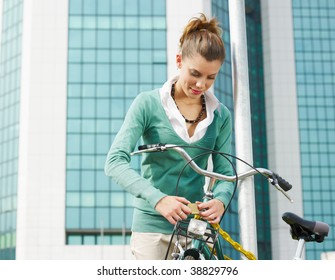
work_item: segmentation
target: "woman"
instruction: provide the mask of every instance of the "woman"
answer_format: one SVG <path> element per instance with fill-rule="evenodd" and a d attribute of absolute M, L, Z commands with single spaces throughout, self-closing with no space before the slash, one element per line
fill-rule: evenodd
<path fill-rule="evenodd" d="M 126 115 L 124 122 L 111 147 L 106 160 L 105 173 L 113 178 L 116 183 L 135 196 L 131 243 L 132 251 L 137 259 L 164 259 L 173 229 L 178 220 L 185 220 L 192 210 L 187 206 L 190 202 L 202 201 L 203 193 L 204 178 L 195 173 L 190 167 L 186 168 L 180 181 L 177 194 L 175 188 L 178 176 L 185 163 L 175 152 L 155 153 L 144 154 L 142 162 L 142 177 L 130 167 L 130 154 L 135 148 L 140 138 L 144 144 L 164 143 L 187 146 L 195 145 L 229 154 L 231 146 L 231 117 L 227 108 L 217 100 L 215 96 L 207 90 L 212 86 L 225 58 L 225 50 L 221 35 L 221 30 L 215 17 L 209 20 L 202 14 L 198 17 L 192 18 L 185 28 L 180 40 L 180 51 L 176 56 L 176 64 L 180 71 L 179 75 L 167 81 L 161 88 L 139 94 L 135 99 Z M 198 205 L 201 215 L 211 223 L 218 223 L 232 195 L 233 187 L 231 183 L 219 182 L 214 188 L 214 199 Z M 216 172 L 232 175 L 232 170 L 228 161 L 217 155 L 213 155 L 213 168 Z M 207 168 L 208 156 L 203 156 L 196 159 L 197 164 L 202 168 Z M 187 152 L 193 157 L 202 152 L 196 149 L 186 148 Z"/>

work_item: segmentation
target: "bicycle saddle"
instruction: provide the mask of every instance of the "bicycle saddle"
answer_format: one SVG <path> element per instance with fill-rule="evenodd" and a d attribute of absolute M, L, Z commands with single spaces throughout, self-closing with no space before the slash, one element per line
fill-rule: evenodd
<path fill-rule="evenodd" d="M 292 228 L 290 230 L 292 238 L 296 240 L 303 239 L 307 242 L 311 241 L 315 241 L 320 243 L 323 242 L 325 237 L 328 236 L 329 230 L 329 225 L 323 222 L 306 220 L 295 214 L 290 212 L 286 212 L 282 215 L 282 219 Z"/>

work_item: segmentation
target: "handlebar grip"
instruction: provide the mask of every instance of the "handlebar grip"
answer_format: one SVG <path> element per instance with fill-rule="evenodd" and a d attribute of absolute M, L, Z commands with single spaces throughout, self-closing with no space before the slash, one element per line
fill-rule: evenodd
<path fill-rule="evenodd" d="M 161 143 L 157 143 L 159 144 L 147 144 L 138 146 L 138 150 L 143 150 L 155 148 L 159 148 L 165 145 Z"/>
<path fill-rule="evenodd" d="M 292 185 L 284 179 L 277 174 L 275 173 L 273 173 L 273 180 L 274 180 L 273 184 L 277 184 L 276 183 L 285 191 L 289 191 L 292 187 Z"/>

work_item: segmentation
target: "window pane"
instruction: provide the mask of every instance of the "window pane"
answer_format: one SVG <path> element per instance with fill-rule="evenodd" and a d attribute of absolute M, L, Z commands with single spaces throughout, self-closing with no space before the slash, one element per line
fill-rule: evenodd
<path fill-rule="evenodd" d="M 113 99 L 111 104 L 112 106 L 112 112 L 111 110 L 112 117 L 116 118 L 117 117 L 121 118 L 124 117 L 125 113 L 124 110 L 124 101 L 120 99 Z"/>
<path fill-rule="evenodd" d="M 79 228 L 79 208 L 67 208 L 66 215 L 66 227 L 69 228 Z"/>
<path fill-rule="evenodd" d="M 138 32 L 136 31 L 127 31 L 129 30 L 125 31 L 125 40 L 126 48 L 138 48 Z"/>
<path fill-rule="evenodd" d="M 82 47 L 85 48 L 95 48 L 96 36 L 96 32 L 92 30 L 84 30 L 83 33 L 83 43 Z"/>
<path fill-rule="evenodd" d="M 81 113 L 81 104 L 80 99 L 68 99 L 67 109 L 68 115 L 68 117 L 72 118 L 79 117 L 80 117 Z"/>
<path fill-rule="evenodd" d="M 70 169 L 80 169 L 80 156 L 76 156 L 68 155 L 67 158 L 67 168 Z"/>
<path fill-rule="evenodd" d="M 113 1 L 107 0 L 98 0 L 100 1 L 96 1 L 97 7 L 97 13 L 101 15 L 103 14 L 107 14 L 107 16 L 110 12 L 110 9 L 111 3 L 109 3 Z"/>
<path fill-rule="evenodd" d="M 82 142 L 81 141 L 82 147 L 81 152 L 84 154 L 94 154 L 94 149 L 95 145 L 94 136 L 93 134 L 86 134 L 81 136 Z"/>
<path fill-rule="evenodd" d="M 164 31 L 154 31 L 153 34 L 153 40 L 154 48 L 161 49 L 165 49 L 166 45 L 166 35 Z"/>
<path fill-rule="evenodd" d="M 79 190 L 80 188 L 80 173 L 77 171 L 68 170 L 67 173 L 66 184 L 67 182 L 67 189 L 70 190 Z"/>
<path fill-rule="evenodd" d="M 153 77 L 152 66 L 151 64 L 143 65 L 144 64 L 140 65 L 140 72 L 139 70 L 140 76 L 140 81 L 144 83 L 152 83 L 153 81 Z"/>
<path fill-rule="evenodd" d="M 82 158 L 81 165 L 82 168 L 85 169 L 91 169 L 91 170 L 95 168 L 95 157 L 93 156 L 88 156 L 84 155 L 80 158 Z M 91 186 L 92 191 L 94 188 L 94 186 Z"/>
<path fill-rule="evenodd" d="M 110 66 L 107 64 L 99 64 L 97 67 L 97 82 L 100 83 L 105 83 L 109 82 L 110 78 Z"/>
<path fill-rule="evenodd" d="M 111 228 L 122 228 L 124 224 L 124 209 L 120 208 L 114 208 L 112 209 L 111 222 Z"/>
<path fill-rule="evenodd" d="M 82 20 L 83 28 L 86 29 L 95 29 L 96 27 L 96 17 L 90 16 L 86 16 L 82 17 L 83 21 Z"/>
<path fill-rule="evenodd" d="M 137 64 L 127 64 L 126 67 L 125 71 L 126 73 L 126 82 L 129 83 L 138 83 L 138 79 L 139 69 Z M 150 74 L 149 72 L 148 74 Z"/>
<path fill-rule="evenodd" d="M 68 84 L 68 97 L 79 97 L 81 94 L 81 88 L 80 84 Z"/>
<path fill-rule="evenodd" d="M 124 201 L 124 193 L 122 192 L 112 192 L 111 195 L 111 205 L 114 207 L 121 207 L 125 206 Z"/>
<path fill-rule="evenodd" d="M 81 228 L 94 228 L 95 217 L 94 208 L 82 208 L 80 220 L 81 220 Z"/>
<path fill-rule="evenodd" d="M 80 205 L 80 193 L 76 192 L 77 193 L 69 192 L 71 193 L 67 193 L 66 198 L 66 205 L 68 206 L 72 206 L 79 207 Z"/>
<path fill-rule="evenodd" d="M 95 60 L 96 52 L 93 50 L 84 50 L 82 51 L 83 55 L 82 62 L 87 63 L 94 63 L 96 59 Z"/>
<path fill-rule="evenodd" d="M 80 136 L 77 134 L 68 134 L 67 139 L 67 152 L 73 154 L 79 154 L 80 152 Z"/>
<path fill-rule="evenodd" d="M 124 65 L 118 64 L 114 64 L 116 65 L 112 65 L 111 81 L 117 83 L 121 83 L 125 82 L 124 71 Z"/>
<path fill-rule="evenodd" d="M 94 133 L 95 131 L 95 122 L 94 120 L 86 119 L 82 119 L 82 132 L 85 133 Z"/>
<path fill-rule="evenodd" d="M 102 84 L 98 85 L 97 84 L 97 88 L 96 93 L 98 97 L 108 97 L 109 95 L 109 90 L 110 92 L 109 85 L 100 85 Z"/>
<path fill-rule="evenodd" d="M 124 61 L 124 51 L 122 50 L 112 50 L 111 53 L 111 61 L 114 63 L 123 63 Z"/>
<path fill-rule="evenodd" d="M 79 48 L 81 47 L 82 39 L 82 32 L 79 30 L 69 30 L 69 37 L 68 35 L 69 41 L 69 48 Z"/>
<path fill-rule="evenodd" d="M 100 30 L 98 31 L 97 32 L 97 47 L 100 48 L 109 48 L 110 46 L 110 31 Z"/>
<path fill-rule="evenodd" d="M 86 82 L 93 83 L 95 82 L 96 70 L 96 65 L 94 64 L 84 64 L 83 67 L 83 80 Z"/>
<path fill-rule="evenodd" d="M 84 236 L 83 240 L 83 244 L 86 245 L 95 245 L 96 243 L 96 237 L 93 235 L 87 235 L 85 236 Z"/>
<path fill-rule="evenodd" d="M 103 99 L 101 99 L 97 100 L 97 117 L 100 118 L 108 118 L 109 116 L 109 106 L 110 100 L 105 98 Z"/>
<path fill-rule="evenodd" d="M 95 196 L 93 192 L 85 192 L 81 193 L 81 206 L 86 207 L 94 207 L 95 205 Z"/>
<path fill-rule="evenodd" d="M 103 206 L 109 206 L 109 192 L 98 192 L 96 195 L 96 204 L 98 207 Z"/>
<path fill-rule="evenodd" d="M 89 99 L 87 98 L 82 100 L 82 117 L 85 118 L 93 118 L 95 115 L 95 99 Z"/>
<path fill-rule="evenodd" d="M 82 87 L 82 97 L 95 97 L 95 90 L 96 92 L 95 85 L 93 84 L 83 84 Z M 85 100 L 84 98 L 83 100 Z"/>
<path fill-rule="evenodd" d="M 79 235 L 71 235 L 69 236 L 68 237 L 68 244 L 71 245 L 82 245 L 82 237 Z"/>
<path fill-rule="evenodd" d="M 82 0 L 83 2 L 83 13 L 86 14 L 95 14 L 96 12 L 96 0 Z"/>
<path fill-rule="evenodd" d="M 94 190 L 94 172 L 92 171 L 88 171 L 88 170 L 86 171 L 82 171 L 81 176 L 81 184 L 82 190 Z"/>
<path fill-rule="evenodd" d="M 69 83 L 74 82 L 72 83 L 77 83 L 81 82 L 81 66 L 78 64 L 69 64 L 68 67 L 68 81 Z"/>
<path fill-rule="evenodd" d="M 103 207 L 105 208 L 97 208 L 96 211 L 96 227 L 99 228 L 110 228 L 110 220 L 111 220 L 110 216 L 110 212 L 109 208 Z"/>
<path fill-rule="evenodd" d="M 152 48 L 152 44 L 153 36 L 152 31 L 147 31 L 141 30 L 139 33 L 139 48 L 144 49 L 150 49 Z"/>
<path fill-rule="evenodd" d="M 120 0 L 116 1 L 111 1 L 111 8 L 112 14 L 124 14 L 124 9 L 125 5 L 124 0 Z"/>
<path fill-rule="evenodd" d="M 81 14 L 82 12 L 82 1 L 80 0 L 73 0 L 69 1 L 69 10 L 70 14 Z"/>
<path fill-rule="evenodd" d="M 72 62 L 76 63 L 80 63 L 82 58 L 81 57 L 81 50 L 69 50 L 68 55 L 68 61 L 71 63 Z"/>

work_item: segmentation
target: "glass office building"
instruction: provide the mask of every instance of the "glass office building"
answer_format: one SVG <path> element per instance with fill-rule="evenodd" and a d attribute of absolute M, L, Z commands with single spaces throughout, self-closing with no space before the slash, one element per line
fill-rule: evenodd
<path fill-rule="evenodd" d="M 106 155 L 113 140 L 120 127 L 128 107 L 138 92 L 160 86 L 166 80 L 166 22 L 165 1 L 143 1 L 140 6 L 138 1 L 78 1 L 70 0 L 69 5 L 69 28 L 67 126 L 67 183 L 66 222 L 67 244 L 101 244 L 101 231 L 104 231 L 104 244 L 122 244 L 129 243 L 128 237 L 132 219 L 132 197 L 109 179 L 103 172 Z M 138 158 L 134 158 L 134 167 L 139 168 Z"/>
<path fill-rule="evenodd" d="M 227 51 L 227 58 L 217 78 L 214 90 L 216 95 L 234 113 L 231 61 L 228 0 L 197 1 L 187 0 L 56 0 L 44 1 L 38 6 L 23 0 L 0 0 L 0 51 L 1 55 L 0 76 L 0 259 L 131 259 L 129 241 L 132 218 L 132 197 L 104 175 L 103 168 L 107 152 L 134 97 L 141 91 L 158 87 L 175 72 L 175 56 L 180 33 L 189 18 L 200 12 L 217 16 L 224 30 L 223 37 Z M 264 179 L 255 177 L 258 253 L 259 259 L 290 259 L 297 242 L 290 239 L 288 226 L 279 218 L 284 211 L 294 211 L 309 219 L 322 220 L 334 226 L 334 192 L 329 184 L 334 176 L 335 118 L 334 101 L 334 27 L 335 9 L 334 1 L 289 1 L 245 0 L 254 165 L 272 169 L 293 183 L 294 207 L 286 203 L 283 197 L 273 193 Z M 239 236 L 238 206 L 236 197 L 221 225 L 238 242 Z M 335 240 L 331 235 L 324 244 L 306 244 L 306 259 L 321 259 L 321 252 L 335 251 Z M 240 256 L 227 245 L 226 254 L 235 259 Z M 138 170 L 140 157 L 133 157 L 132 166 Z"/>
<path fill-rule="evenodd" d="M 332 183 L 335 178 L 335 73 L 335 1 L 305 1 L 293 0 L 292 5 L 294 22 L 295 54 L 297 85 L 297 93 L 299 112 L 300 147 L 301 157 L 301 169 L 303 188 L 303 202 L 305 218 L 324 221 L 333 226 L 335 225 L 335 207 L 334 203 L 335 193 Z M 334 250 L 334 238 L 332 234 L 326 243 L 320 244 L 312 244 L 307 247 L 307 259 L 316 259 L 322 251 Z"/>
<path fill-rule="evenodd" d="M 19 152 L 18 152 L 20 95 L 20 87 L 21 65 L 22 13 L 23 1 L 20 0 L 16 1 L 3 1 L 2 6 L 2 22 L 0 26 L 2 26 L 1 34 L 0 57 L 1 64 L 0 65 L 0 206 L 0 259 L 15 259 L 16 221 L 16 212 L 18 169 L 17 170 Z"/>

